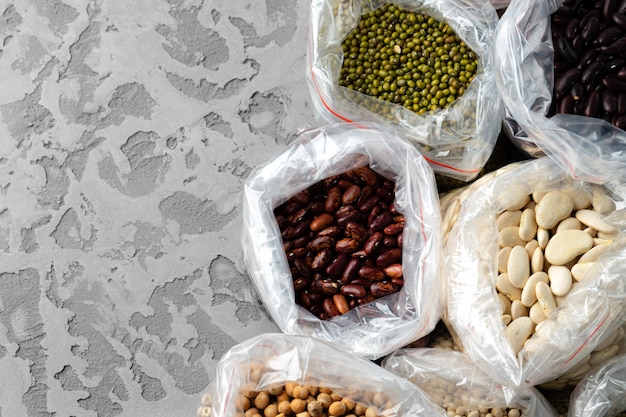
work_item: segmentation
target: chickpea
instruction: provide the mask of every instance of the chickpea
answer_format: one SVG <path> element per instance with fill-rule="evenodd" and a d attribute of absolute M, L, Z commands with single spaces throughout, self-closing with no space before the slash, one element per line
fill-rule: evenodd
<path fill-rule="evenodd" d="M 321 402 L 324 408 L 328 408 L 332 402 L 332 400 L 329 394 L 325 392 L 320 392 L 322 393 L 318 394 L 317 399 L 320 403 Z"/>
<path fill-rule="evenodd" d="M 249 398 L 242 394 L 238 396 L 236 404 L 237 408 L 244 411 L 248 409 L 251 405 L 250 398 Z"/>
<path fill-rule="evenodd" d="M 335 401 L 329 406 L 328 410 L 328 414 L 331 416 L 337 417 L 338 416 L 342 416 L 346 411 L 346 406 L 343 402 L 339 401 Z"/>
<path fill-rule="evenodd" d="M 254 400 L 254 404 L 257 409 L 261 409 L 262 410 L 266 408 L 270 403 L 270 397 L 268 393 L 264 391 L 258 393 Z"/>
<path fill-rule="evenodd" d="M 248 409 L 244 412 L 244 417 L 252 417 L 260 414 L 258 409 L 253 407 Z"/>
<path fill-rule="evenodd" d="M 324 408 L 323 404 L 319 401 L 315 400 L 308 403 L 307 407 L 307 411 L 308 411 L 311 417 L 318 417 L 324 412 Z"/>
<path fill-rule="evenodd" d="M 284 386 L 280 385 L 275 387 L 274 387 L 267 390 L 269 394 L 274 396 L 278 396 L 283 392 L 284 388 Z"/>
<path fill-rule="evenodd" d="M 377 409 L 372 407 L 368 407 L 366 410 L 365 415 L 365 417 L 378 417 L 378 413 Z"/>
<path fill-rule="evenodd" d="M 296 414 L 303 412 L 306 409 L 307 405 L 306 401 L 302 399 L 298 398 L 294 398 L 290 403 L 292 412 Z"/>
<path fill-rule="evenodd" d="M 264 417 L 276 417 L 278 414 L 277 406 L 274 402 L 273 404 L 269 404 L 264 410 Z"/>
<path fill-rule="evenodd" d="M 305 399 L 309 396 L 309 392 L 306 386 L 302 386 L 298 385 L 294 387 L 292 392 L 292 396 L 296 398 Z"/>
<path fill-rule="evenodd" d="M 288 400 L 282 400 L 278 402 L 278 412 L 282 414 L 289 415 L 292 413 L 291 404 L 292 403 Z"/>

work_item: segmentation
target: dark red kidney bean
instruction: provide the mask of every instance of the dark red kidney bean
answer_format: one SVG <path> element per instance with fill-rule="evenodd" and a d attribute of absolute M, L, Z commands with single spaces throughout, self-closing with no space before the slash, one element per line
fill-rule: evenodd
<path fill-rule="evenodd" d="M 310 229 L 310 225 L 312 221 L 309 217 L 308 219 L 305 219 L 300 222 L 294 227 L 294 231 L 293 236 L 294 238 L 298 238 L 308 234 Z"/>
<path fill-rule="evenodd" d="M 575 18 L 572 18 L 567 24 L 565 28 L 564 33 L 567 38 L 571 40 L 575 37 L 578 32 L 579 24 L 579 20 Z"/>
<path fill-rule="evenodd" d="M 601 15 L 600 11 L 596 9 L 591 9 L 593 10 L 589 10 L 583 15 L 585 16 L 579 16 L 580 20 L 580 27 L 582 28 L 586 27 L 590 19 L 594 17 L 598 19 Z"/>
<path fill-rule="evenodd" d="M 626 113 L 626 92 L 622 92 L 617 95 L 617 112 L 618 114 L 622 114 Z"/>
<path fill-rule="evenodd" d="M 311 303 L 315 305 L 320 305 L 322 302 L 325 297 L 326 299 L 326 295 L 321 292 L 310 292 L 309 297 Z"/>
<path fill-rule="evenodd" d="M 364 186 L 361 191 L 361 194 L 356 203 L 356 207 L 358 207 L 365 201 L 375 194 L 374 188 L 370 186 Z"/>
<path fill-rule="evenodd" d="M 336 224 L 341 227 L 345 227 L 346 224 L 350 222 L 357 222 L 361 220 L 361 214 L 357 209 L 352 209 L 345 212 L 340 215 L 337 211 L 336 218 Z M 347 207 L 349 206 L 344 206 Z"/>
<path fill-rule="evenodd" d="M 356 251 L 356 250 L 360 249 L 361 245 L 359 241 L 353 238 L 344 238 L 338 240 L 335 244 L 335 248 L 334 248 L 337 253 L 344 254 L 349 254 Z"/>
<path fill-rule="evenodd" d="M 569 114 L 573 113 L 574 106 L 575 102 L 574 98 L 571 95 L 567 95 L 560 100 L 557 113 L 564 113 Z"/>
<path fill-rule="evenodd" d="M 580 81 L 585 84 L 589 84 L 596 75 L 600 73 L 604 68 L 603 62 L 595 61 L 589 65 L 584 69 L 580 73 Z"/>
<path fill-rule="evenodd" d="M 620 69 L 624 67 L 625 61 L 624 59 L 620 58 L 615 58 L 610 60 L 609 60 L 606 66 L 607 71 L 612 72 L 613 72 Z"/>
<path fill-rule="evenodd" d="M 356 202 L 360 196 L 361 194 L 361 188 L 357 185 L 351 185 L 351 186 L 345 190 L 342 196 L 342 202 L 344 205 L 347 204 L 351 204 Z"/>
<path fill-rule="evenodd" d="M 611 19 L 615 25 L 616 24 L 619 27 L 624 30 L 626 30 L 626 15 L 619 13 L 614 13 L 611 15 Z"/>
<path fill-rule="evenodd" d="M 378 177 L 377 173 L 368 167 L 364 165 L 363 167 L 355 168 L 354 171 L 363 182 L 368 185 L 371 186 L 375 185 L 378 181 Z"/>
<path fill-rule="evenodd" d="M 340 292 L 342 294 L 349 297 L 358 298 L 356 299 L 362 298 L 366 295 L 366 291 L 364 287 L 360 285 L 354 284 L 346 284 L 341 287 Z"/>
<path fill-rule="evenodd" d="M 306 278 L 302 277 L 296 278 L 298 279 L 293 280 L 294 290 L 298 292 L 305 290 L 308 286 L 310 281 Z"/>
<path fill-rule="evenodd" d="M 581 31 L 580 31 L 582 38 L 586 41 L 591 41 L 598 34 L 600 26 L 600 22 L 597 16 L 592 16 L 588 19 L 583 21 L 581 27 Z"/>
<path fill-rule="evenodd" d="M 347 263 L 344 269 L 341 274 L 341 282 L 344 283 L 350 282 L 352 280 L 357 277 L 361 264 L 360 260 L 357 258 L 351 258 Z"/>
<path fill-rule="evenodd" d="M 293 237 L 294 232 L 294 228 L 290 226 L 289 226 L 281 231 L 281 236 L 284 242 L 286 240 L 291 240 Z"/>
<path fill-rule="evenodd" d="M 402 287 L 404 284 L 404 279 L 402 278 L 393 278 L 392 277 L 391 282 L 399 287 Z"/>
<path fill-rule="evenodd" d="M 571 87 L 580 77 L 580 72 L 576 68 L 572 68 L 567 71 L 562 75 L 555 81 L 555 91 L 560 94 L 565 94 Z"/>
<path fill-rule="evenodd" d="M 333 295 L 339 292 L 340 286 L 339 284 L 331 280 L 328 280 L 324 279 L 321 283 L 320 288 L 320 292 L 327 295 Z"/>
<path fill-rule="evenodd" d="M 300 248 L 305 247 L 307 246 L 310 240 L 308 236 L 304 236 L 297 238 L 292 241 L 294 249 L 296 248 Z"/>
<path fill-rule="evenodd" d="M 572 39 L 572 46 L 574 50 L 579 56 L 583 53 L 585 52 L 586 44 L 587 43 L 579 34 Z"/>
<path fill-rule="evenodd" d="M 311 300 L 309 291 L 305 289 L 302 291 L 297 291 L 298 293 L 296 297 L 296 301 L 299 301 L 301 305 L 305 307 L 310 309 L 310 308 L 313 304 Z"/>
<path fill-rule="evenodd" d="M 329 248 L 333 248 L 335 244 L 335 240 L 328 236 L 320 236 L 322 237 L 317 237 L 310 241 L 307 245 L 307 249 L 311 251 L 318 252 L 323 249 Z"/>
<path fill-rule="evenodd" d="M 605 0 L 604 3 L 602 11 L 603 11 L 603 17 L 608 20 L 611 16 L 611 15 L 617 11 L 618 4 L 618 0 Z"/>
<path fill-rule="evenodd" d="M 382 244 L 383 247 L 391 248 L 397 246 L 397 238 L 394 236 L 384 236 Z"/>
<path fill-rule="evenodd" d="M 290 251 L 287 252 L 287 258 L 291 260 L 295 258 L 301 258 L 305 256 L 307 252 L 307 249 L 303 247 L 298 247 L 300 248 L 295 248 Z"/>
<path fill-rule="evenodd" d="M 600 47 L 601 51 L 608 55 L 623 54 L 626 49 L 626 37 L 621 37 L 608 45 L 604 45 Z"/>
<path fill-rule="evenodd" d="M 339 237 L 342 233 L 342 229 L 338 226 L 329 226 L 322 230 L 317 233 L 319 237 L 328 237 L 335 238 Z"/>
<path fill-rule="evenodd" d="M 583 112 L 585 116 L 591 117 L 595 117 L 600 107 L 600 94 L 596 91 L 591 91 L 588 95 L 585 104 L 584 110 Z"/>
<path fill-rule="evenodd" d="M 382 231 L 385 227 L 393 222 L 393 215 L 388 211 L 384 211 L 379 215 L 370 223 L 369 228 L 373 231 Z"/>
<path fill-rule="evenodd" d="M 379 267 L 384 268 L 392 264 L 396 263 L 400 261 L 402 257 L 402 249 L 398 248 L 392 248 L 382 252 L 376 259 L 376 265 Z"/>
<path fill-rule="evenodd" d="M 293 262 L 293 264 L 300 275 L 306 278 L 310 278 L 313 276 L 313 272 L 309 266 L 304 259 L 300 258 L 295 258 Z"/>
<path fill-rule="evenodd" d="M 358 272 L 358 276 L 365 279 L 376 282 L 381 281 L 385 278 L 385 274 L 383 270 L 379 268 L 374 267 L 362 266 Z"/>
<path fill-rule="evenodd" d="M 609 113 L 614 113 L 617 109 L 617 103 L 615 94 L 611 90 L 607 89 L 603 89 L 600 93 L 601 103 L 601 107 L 604 112 Z"/>
<path fill-rule="evenodd" d="M 369 288 L 369 287 L 372 283 L 372 281 L 362 278 L 357 277 L 350 281 L 350 284 L 357 285 L 361 286 L 365 288 Z"/>
<path fill-rule="evenodd" d="M 294 245 L 293 241 L 289 240 L 287 241 L 283 241 L 283 249 L 285 253 L 287 253 L 294 249 Z"/>
<path fill-rule="evenodd" d="M 573 110 L 573 114 L 578 115 L 584 115 L 584 112 L 585 104 L 583 100 L 582 100 L 575 101 L 575 102 Z"/>
<path fill-rule="evenodd" d="M 570 89 L 570 94 L 574 99 L 576 101 L 582 99 L 585 93 L 585 88 L 582 82 L 578 81 L 574 83 Z"/>
<path fill-rule="evenodd" d="M 403 222 L 399 222 L 397 223 L 393 223 L 385 227 L 383 230 L 384 235 L 394 236 L 398 235 L 402 233 L 404 229 L 404 224 Z M 584 86 L 583 89 L 584 91 Z"/>
<path fill-rule="evenodd" d="M 325 268 L 331 260 L 332 254 L 331 249 L 324 249 L 317 253 L 313 258 L 310 266 L 312 270 L 317 271 Z"/>
<path fill-rule="evenodd" d="M 352 309 L 358 306 L 358 299 L 354 298 L 350 298 L 348 301 L 348 302 L 350 309 Z"/>
<path fill-rule="evenodd" d="M 368 237 L 368 233 L 366 229 L 358 223 L 354 222 L 348 222 L 345 227 L 346 236 L 350 237 L 360 242 L 364 242 Z"/>
<path fill-rule="evenodd" d="M 293 196 L 290 198 L 293 200 L 304 205 L 308 204 L 310 201 L 310 197 L 308 188 L 297 193 Z"/>
<path fill-rule="evenodd" d="M 580 60 L 576 67 L 578 70 L 582 70 L 593 62 L 597 54 L 597 53 L 596 49 L 592 48 L 590 48 L 581 54 Z M 571 68 L 568 63 L 568 67 L 561 72 L 563 72 L 567 69 Z M 556 68 L 555 66 L 555 70 L 556 72 Z"/>
<path fill-rule="evenodd" d="M 616 40 L 622 35 L 623 31 L 619 27 L 615 26 L 609 26 L 601 32 L 597 36 L 594 41 L 594 44 L 599 45 L 607 45 Z"/>
<path fill-rule="evenodd" d="M 398 279 L 402 278 L 403 274 L 402 266 L 400 263 L 396 263 L 388 266 L 384 269 L 385 274 L 390 278 L 393 280 L 394 279 Z"/>
<path fill-rule="evenodd" d="M 337 310 L 340 314 L 344 314 L 348 312 L 350 309 L 348 302 L 343 294 L 335 294 L 332 298 L 334 304 Z"/>
<path fill-rule="evenodd" d="M 318 232 L 324 229 L 329 226 L 334 222 L 334 218 L 332 214 L 328 213 L 323 213 L 313 218 L 309 223 L 310 230 L 315 231 L 313 232 Z"/>
<path fill-rule="evenodd" d="M 403 234 L 401 234 L 397 236 L 397 243 L 398 247 L 402 248 L 403 246 Z"/>
<path fill-rule="evenodd" d="M 327 298 L 323 301 L 322 306 L 324 311 L 328 316 L 330 318 L 340 315 L 340 313 L 335 304 L 332 298 Z"/>
<path fill-rule="evenodd" d="M 369 211 L 380 201 L 380 197 L 378 195 L 374 194 L 366 200 L 362 201 L 358 206 L 358 210 L 366 212 Z"/>
<path fill-rule="evenodd" d="M 384 209 L 381 205 L 377 205 L 371 210 L 367 216 L 367 220 L 366 224 L 369 226 L 377 216 L 381 214 L 384 210 Z"/>
<path fill-rule="evenodd" d="M 328 191 L 328 195 L 325 204 L 325 210 L 330 213 L 334 213 L 339 207 L 341 203 L 341 199 L 342 193 L 339 187 L 335 186 Z"/>
<path fill-rule="evenodd" d="M 383 233 L 379 232 L 373 232 L 369 237 L 364 244 L 363 248 L 364 252 L 368 255 L 372 254 L 381 244 L 383 239 Z"/>
<path fill-rule="evenodd" d="M 557 52 L 564 60 L 573 65 L 576 65 L 578 62 L 578 55 L 567 38 L 563 36 L 557 36 L 555 44 L 555 49 Z"/>
<path fill-rule="evenodd" d="M 620 79 L 616 77 L 606 77 L 602 79 L 602 85 L 607 88 L 612 90 L 621 91 L 626 91 L 626 81 Z"/>
<path fill-rule="evenodd" d="M 370 286 L 370 291 L 373 296 L 378 298 L 393 294 L 399 290 L 399 286 L 391 282 L 375 282 Z"/>
<path fill-rule="evenodd" d="M 323 201 L 314 201 L 311 205 L 311 210 L 313 214 L 313 215 L 317 215 L 321 214 L 325 212 L 325 200 Z"/>
<path fill-rule="evenodd" d="M 618 128 L 626 130 L 626 115 L 621 115 L 617 117 L 616 117 L 613 123 Z"/>
<path fill-rule="evenodd" d="M 296 224 L 300 222 L 306 217 L 311 215 L 311 208 L 309 205 L 298 210 L 287 218 L 291 224 Z"/>
<path fill-rule="evenodd" d="M 332 277 L 340 277 L 350 259 L 349 255 L 343 254 L 339 254 L 326 268 L 325 273 Z"/>
<path fill-rule="evenodd" d="M 572 65 L 566 61 L 562 60 L 555 60 L 554 65 L 554 69 L 555 75 L 554 73 L 555 78 L 558 78 L 562 73 L 566 71 L 572 67 Z"/>
<path fill-rule="evenodd" d="M 355 185 L 354 182 L 346 179 L 340 178 L 337 182 L 336 186 L 337 185 L 341 190 L 344 190 L 344 195 L 346 190 Z M 351 204 L 349 203 L 343 203 L 346 204 Z M 360 186 L 359 188 L 359 193 L 360 191 Z M 343 200 L 343 195 L 342 198 Z"/>

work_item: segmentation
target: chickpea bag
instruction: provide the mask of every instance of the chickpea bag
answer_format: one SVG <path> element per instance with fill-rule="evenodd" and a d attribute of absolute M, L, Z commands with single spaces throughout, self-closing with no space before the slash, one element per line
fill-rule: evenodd
<path fill-rule="evenodd" d="M 379 123 L 403 136 L 416 146 L 437 173 L 467 181 L 476 177 L 493 151 L 502 124 L 503 106 L 495 85 L 492 57 L 492 38 L 498 19 L 495 7 L 486 0 L 396 0 L 388 2 L 402 9 L 432 17 L 451 29 L 478 56 L 478 65 L 473 79 L 460 97 L 454 96 L 443 80 L 436 88 L 442 87 L 444 97 L 456 98 L 447 105 L 438 105 L 422 114 L 414 109 L 422 100 L 412 99 L 411 109 L 398 101 L 382 99 L 370 93 L 340 85 L 341 66 L 354 58 L 343 54 L 342 43 L 360 23 L 363 14 L 382 8 L 387 2 L 376 0 L 360 0 L 347 2 L 342 0 L 313 0 L 311 4 L 308 52 L 307 79 L 312 99 L 320 117 L 329 122 L 346 122 L 350 123 L 371 122 Z M 409 58 L 415 60 L 415 69 L 420 65 L 429 65 L 428 57 L 411 50 L 412 46 L 401 44 L 401 39 L 390 39 L 388 63 L 392 66 Z M 393 91 L 404 91 L 408 94 L 420 89 L 421 74 L 409 77 L 408 73 L 401 76 L 410 78 L 407 86 L 389 87 Z M 357 69 L 361 82 L 367 82 L 372 73 L 366 68 L 362 71 Z M 431 87 L 432 92 L 422 90 L 423 98 L 441 100 Z M 434 68 L 423 73 L 423 77 L 431 72 L 438 76 L 440 68 Z M 444 48 L 443 38 L 431 42 Z M 442 60 L 456 59 L 446 53 Z M 386 65 L 387 59 L 381 57 L 381 65 Z M 445 95 L 446 88 L 451 95 Z M 450 77 L 456 76 L 454 71 Z"/>
<path fill-rule="evenodd" d="M 553 87 L 573 85 L 565 80 L 559 81 L 562 73 L 555 74 L 555 50 L 562 47 L 552 36 L 551 15 L 563 4 L 563 0 L 550 1 L 512 0 L 501 18 L 494 35 L 493 49 L 495 80 L 505 106 L 504 130 L 517 146 L 533 157 L 547 155 L 556 160 L 561 167 L 575 177 L 598 183 L 603 183 L 612 179 L 624 178 L 626 174 L 626 132 L 601 118 L 558 112 L 554 114 L 551 105 L 558 99 L 553 96 Z M 583 72 L 593 70 L 571 62 L 565 67 L 577 72 L 584 81 L 591 72 L 583 77 Z M 586 107 L 589 100 L 586 92 L 583 96 L 572 93 Z M 585 52 L 581 50 L 573 59 L 582 58 Z M 579 27 L 576 31 L 580 33 L 584 29 Z M 581 23 L 584 17 L 576 17 Z"/>
<path fill-rule="evenodd" d="M 568 417 L 614 417 L 626 410 L 626 353 L 610 359 L 603 363 L 594 367 L 576 387 L 570 397 L 570 405 L 568 411 Z"/>
<path fill-rule="evenodd" d="M 246 182 L 244 189 L 242 249 L 248 272 L 268 312 L 283 332 L 292 335 L 307 335 L 330 342 L 349 352 L 370 359 L 376 359 L 429 333 L 435 326 L 441 315 L 443 293 L 440 272 L 442 249 L 440 233 L 440 212 L 433 171 L 415 147 L 395 133 L 381 129 L 374 125 L 358 127 L 347 124 L 335 124 L 304 132 L 283 152 L 254 170 Z M 366 165 L 379 174 L 395 182 L 395 208 L 404 216 L 404 226 L 400 237 L 403 243 L 400 250 L 404 284 L 399 291 L 357 306 L 345 313 L 323 321 L 296 302 L 293 278 L 284 248 L 284 242 L 273 210 L 294 195 L 321 181 L 352 169 Z"/>
<path fill-rule="evenodd" d="M 428 394 L 432 401 L 447 410 L 461 416 L 469 416 L 472 411 L 489 412 L 493 415 L 536 417 L 558 417 L 557 412 L 535 387 L 525 387 L 509 388 L 498 383 L 473 362 L 466 354 L 451 350 L 432 348 L 399 349 L 384 359 L 381 365 L 386 369 L 412 382 Z"/>
<path fill-rule="evenodd" d="M 258 413 L 267 417 L 281 413 L 292 415 L 307 410 L 311 416 L 329 415 L 335 417 L 351 414 L 370 417 L 434 416 L 447 417 L 445 413 L 428 399 L 424 392 L 404 379 L 367 360 L 355 356 L 325 342 L 308 337 L 279 334 L 263 334 L 251 338 L 231 348 L 221 359 L 217 365 L 215 377 L 209 385 L 209 392 L 204 395 L 198 414 L 214 417 L 232 417 Z"/>
<path fill-rule="evenodd" d="M 624 280 L 626 248 L 624 233 L 626 222 L 623 195 L 616 195 L 605 187 L 574 179 L 548 157 L 519 164 L 494 176 L 467 194 L 457 210 L 456 219 L 449 232 L 444 252 L 444 273 L 447 277 L 447 307 L 445 319 L 462 348 L 476 363 L 496 380 L 507 386 L 540 385 L 553 381 L 584 362 L 589 362 L 593 352 L 606 341 L 613 350 L 612 342 L 625 321 L 624 306 L 626 291 Z M 568 380 L 578 375 L 569 374 Z"/>

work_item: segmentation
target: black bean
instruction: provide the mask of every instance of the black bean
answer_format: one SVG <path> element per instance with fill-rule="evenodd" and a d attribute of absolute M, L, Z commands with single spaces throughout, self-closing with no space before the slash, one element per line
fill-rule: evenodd
<path fill-rule="evenodd" d="M 611 17 L 612 22 L 624 30 L 626 30 L 626 15 L 619 13 L 613 13 Z"/>
<path fill-rule="evenodd" d="M 626 113 L 626 92 L 620 92 L 617 96 L 617 112 L 618 114 L 622 114 Z"/>
<path fill-rule="evenodd" d="M 613 123 L 618 128 L 626 130 L 626 114 L 616 117 Z"/>
<path fill-rule="evenodd" d="M 618 4 L 618 0 L 606 0 L 604 1 L 603 12 L 603 16 L 605 19 L 609 19 L 613 13 L 617 11 Z"/>
<path fill-rule="evenodd" d="M 591 91 L 588 95 L 585 102 L 584 115 L 590 117 L 595 117 L 599 108 L 600 102 L 600 94 L 596 91 Z"/>
<path fill-rule="evenodd" d="M 580 74 L 580 80 L 585 84 L 589 84 L 596 75 L 600 73 L 604 68 L 604 63 L 596 61 L 592 63 L 582 70 Z"/>
<path fill-rule="evenodd" d="M 564 97 L 563 97 L 560 102 L 559 104 L 558 113 L 564 113 L 569 114 L 573 113 L 575 101 L 573 97 L 569 95 L 568 95 Z"/>
<path fill-rule="evenodd" d="M 607 89 L 603 89 L 600 94 L 601 100 L 601 106 L 603 111 L 607 113 L 614 113 L 617 109 L 617 103 L 615 95 L 611 90 Z"/>
<path fill-rule="evenodd" d="M 610 44 L 601 46 L 600 50 L 608 55 L 621 54 L 626 51 L 626 36 L 618 39 L 614 41 Z"/>
<path fill-rule="evenodd" d="M 583 27 L 582 25 L 581 34 L 584 40 L 589 41 L 595 37 L 599 31 L 600 22 L 598 18 L 592 15 L 587 21 Z"/>
<path fill-rule="evenodd" d="M 572 86 L 579 78 L 580 73 L 577 69 L 573 68 L 566 72 L 556 80 L 555 85 L 555 91 L 558 93 L 564 93 L 568 91 Z"/>
<path fill-rule="evenodd" d="M 556 37 L 555 47 L 557 52 L 564 60 L 573 65 L 576 65 L 578 62 L 578 55 L 571 44 L 568 39 L 563 36 Z"/>
<path fill-rule="evenodd" d="M 626 91 L 626 81 L 615 77 L 606 77 L 602 79 L 602 82 L 603 86 L 609 89 L 613 90 L 622 91 Z"/>
<path fill-rule="evenodd" d="M 585 86 L 580 81 L 576 81 L 572 86 L 570 89 L 570 95 L 577 101 L 584 97 L 585 91 Z"/>
<path fill-rule="evenodd" d="M 579 20 L 574 18 L 569 21 L 566 26 L 564 31 L 565 35 L 568 39 L 573 40 L 576 35 L 577 35 L 579 27 Z"/>
<path fill-rule="evenodd" d="M 618 39 L 623 33 L 622 29 L 616 26 L 609 26 L 600 33 L 599 33 L 594 42 L 594 44 L 601 45 L 607 45 Z"/>

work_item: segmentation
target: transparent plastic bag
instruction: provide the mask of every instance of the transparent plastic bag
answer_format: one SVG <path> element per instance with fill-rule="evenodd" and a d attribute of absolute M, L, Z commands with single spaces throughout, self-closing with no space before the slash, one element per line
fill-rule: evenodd
<path fill-rule="evenodd" d="M 552 101 L 552 91 L 554 83 L 554 50 L 550 27 L 550 16 L 562 4 L 562 0 L 541 1 L 527 0 L 512 0 L 500 20 L 494 36 L 493 49 L 495 77 L 499 91 L 505 105 L 504 130 L 517 146 L 533 157 L 547 155 L 556 160 L 559 165 L 577 178 L 597 183 L 603 183 L 612 179 L 626 177 L 626 132 L 601 119 L 567 114 L 557 114 L 551 117 L 546 117 Z"/>
<path fill-rule="evenodd" d="M 231 348 L 221 359 L 216 368 L 216 374 L 209 386 L 209 390 L 203 398 L 203 406 L 200 415 L 205 407 L 212 411 L 204 413 L 213 417 L 228 417 L 243 416 L 243 411 L 237 408 L 238 399 L 243 392 L 256 391 L 263 391 L 292 382 L 299 385 L 329 388 L 342 397 L 376 410 L 378 416 L 401 417 L 435 416 L 448 417 L 443 411 L 429 400 L 423 392 L 412 384 L 370 361 L 355 356 L 323 341 L 301 336 L 291 336 L 283 334 L 263 334 L 249 339 Z"/>
<path fill-rule="evenodd" d="M 412 382 L 424 391 L 433 402 L 445 408 L 456 410 L 459 406 L 471 410 L 500 408 L 504 409 L 508 408 L 522 410 L 521 416 L 530 417 L 558 417 L 557 412 L 543 396 L 539 391 L 532 387 L 509 388 L 501 385 L 483 371 L 464 353 L 451 350 L 432 348 L 419 348 L 417 349 L 400 349 L 384 359 L 381 365 L 386 369 Z"/>
<path fill-rule="evenodd" d="M 517 196 L 539 191 L 571 189 L 582 193 L 601 186 L 573 179 L 549 158 L 542 158 L 520 164 L 476 188 L 465 199 L 449 234 L 444 253 L 444 273 L 447 277 L 447 319 L 464 351 L 492 377 L 508 386 L 538 385 L 554 380 L 588 357 L 599 343 L 616 332 L 625 321 L 626 283 L 622 280 L 626 269 L 623 260 L 626 256 L 624 195 L 613 196 L 617 201 L 617 210 L 604 219 L 616 228 L 619 233 L 582 280 L 560 301 L 557 307 L 526 342 L 517 354 L 506 337 L 502 306 L 496 293 L 499 253 L 497 215 Z"/>
<path fill-rule="evenodd" d="M 334 343 L 355 354 L 371 359 L 376 359 L 430 332 L 435 326 L 441 315 L 443 293 L 440 272 L 442 249 L 440 230 L 440 210 L 433 171 L 414 146 L 394 133 L 379 129 L 374 125 L 359 127 L 347 124 L 336 124 L 304 132 L 282 153 L 253 171 L 245 184 L 244 193 L 242 249 L 249 274 L 266 308 L 281 330 L 288 334 L 312 336 Z M 404 285 L 400 291 L 359 306 L 342 315 L 326 320 L 321 320 L 296 303 L 292 278 L 273 210 L 296 193 L 321 180 L 367 164 L 375 171 L 396 183 L 395 206 L 406 218 L 403 232 L 402 263 Z"/>
<path fill-rule="evenodd" d="M 438 20 L 447 22 L 455 32 L 479 56 L 479 66 L 475 78 L 462 96 L 446 108 L 429 112 L 421 116 L 401 105 L 390 103 L 338 85 L 339 74 L 343 60 L 342 41 L 357 24 L 362 13 L 376 9 L 385 2 L 375 0 L 315 0 L 311 3 L 307 74 L 309 90 L 319 115 L 329 122 L 378 122 L 402 135 L 415 144 L 436 172 L 466 181 L 475 178 L 480 172 L 493 150 L 502 126 L 503 108 L 495 83 L 493 71 L 491 39 L 499 18 L 492 4 L 484 0 L 394 0 L 393 4 L 409 10 L 426 13 Z M 374 107 L 384 109 L 376 112 L 369 110 Z"/>
<path fill-rule="evenodd" d="M 570 405 L 568 411 L 568 417 L 613 417 L 623 412 L 626 408 L 626 354 L 622 354 L 607 361 L 591 370 L 577 386 L 570 396 Z"/>

